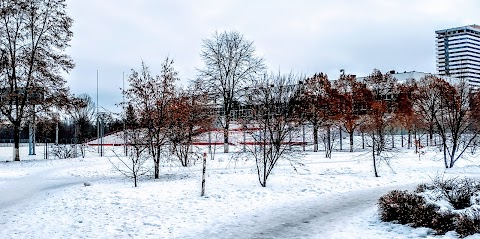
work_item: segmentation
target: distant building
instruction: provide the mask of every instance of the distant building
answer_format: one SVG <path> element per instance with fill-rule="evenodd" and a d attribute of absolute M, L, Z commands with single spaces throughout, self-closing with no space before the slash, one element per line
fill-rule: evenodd
<path fill-rule="evenodd" d="M 408 72 L 406 71 L 402 73 L 393 71 L 388 72 L 396 79 L 398 83 L 403 83 L 407 81 L 408 80 L 412 80 L 418 81 L 422 78 L 426 76 L 431 75 L 438 77 L 450 83 L 456 83 L 460 82 L 461 79 L 456 77 L 427 73 L 414 71 L 410 71 Z M 367 78 L 365 77 L 357 77 L 357 80 L 362 81 L 363 81 Z"/>
<path fill-rule="evenodd" d="M 468 26 L 458 27 L 442 30 L 435 31 L 436 35 L 436 67 L 439 75 L 450 76 L 468 80 L 469 84 L 475 89 L 480 89 L 480 25 L 470 25 Z"/>
<path fill-rule="evenodd" d="M 404 72 L 402 73 L 396 72 L 391 75 L 395 78 L 396 78 L 399 83 L 402 83 L 408 80 L 415 79 L 413 80 L 418 81 L 422 78 L 428 75 L 432 75 L 442 79 L 452 84 L 458 83 L 461 79 L 457 77 L 443 75 L 437 74 L 428 73 L 413 71 L 409 71 L 411 72 Z"/>

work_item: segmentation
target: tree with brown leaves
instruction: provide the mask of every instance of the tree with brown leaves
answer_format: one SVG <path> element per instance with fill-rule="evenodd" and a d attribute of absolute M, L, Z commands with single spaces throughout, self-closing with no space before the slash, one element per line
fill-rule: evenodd
<path fill-rule="evenodd" d="M 333 89 L 329 80 L 326 74 L 320 73 L 304 80 L 304 88 L 300 97 L 300 111 L 302 115 L 302 118 L 309 122 L 313 128 L 314 152 L 318 152 L 318 131 L 320 127 L 325 127 L 327 131 L 326 141 L 326 157 L 330 158 L 332 146 L 331 137 L 331 128 L 335 121 L 335 117 L 337 117 L 339 113 L 340 103 L 340 98 L 337 91 Z"/>
<path fill-rule="evenodd" d="M 350 152 L 353 152 L 353 137 L 356 130 L 365 122 L 367 113 L 370 108 L 374 98 L 372 93 L 363 82 L 358 82 L 355 76 L 351 75 L 341 75 L 339 79 L 334 82 L 334 87 L 340 95 L 341 105 L 338 109 L 340 110 L 339 121 L 342 128 L 349 134 Z"/>
<path fill-rule="evenodd" d="M 161 66 L 161 75 L 155 77 L 151 75 L 149 68 L 142 62 L 141 70 L 138 72 L 132 69 L 132 72 L 128 79 L 131 87 L 124 91 L 129 104 L 139 112 L 139 127 L 145 128 L 145 142 L 149 146 L 149 150 L 154 162 L 154 177 L 159 178 L 159 171 L 160 159 L 163 146 L 168 142 L 166 131 L 168 123 L 168 107 L 175 94 L 175 87 L 174 83 L 178 80 L 176 71 L 173 66 L 174 61 L 167 57 Z"/>
<path fill-rule="evenodd" d="M 408 137 L 407 140 L 407 147 L 410 148 L 411 146 L 411 135 L 412 131 L 418 128 L 422 128 L 422 124 L 423 125 L 414 110 L 414 103 L 415 97 L 414 93 L 417 86 L 414 81 L 408 81 L 398 85 L 397 94 L 395 98 L 395 102 L 394 117 L 393 121 L 392 128 L 400 128 L 402 133 L 401 142 L 401 146 L 404 147 L 403 129 L 407 130 Z"/>
<path fill-rule="evenodd" d="M 194 138 L 211 129 L 213 122 L 213 117 L 208 114 L 207 95 L 201 93 L 201 91 L 197 89 L 191 89 L 189 90 L 180 92 L 173 98 L 168 107 L 168 125 L 167 134 L 175 155 L 179 160 L 182 166 L 185 167 L 189 166 L 192 146 Z"/>
<path fill-rule="evenodd" d="M 384 74 L 375 68 L 373 73 L 366 77 L 364 81 L 368 89 L 370 89 L 374 97 L 370 109 L 368 109 L 367 119 L 365 122 L 364 128 L 370 136 L 372 144 L 372 153 L 373 165 L 375 177 L 379 177 L 377 168 L 378 162 L 382 161 L 389 165 L 389 157 L 383 154 L 387 148 L 386 143 L 385 136 L 388 128 L 391 128 L 394 122 L 394 113 L 396 110 L 396 99 L 398 95 L 397 88 L 397 80 L 389 73 Z"/>
<path fill-rule="evenodd" d="M 365 83 L 367 87 L 371 90 L 374 96 L 374 100 L 373 103 L 376 104 L 376 108 L 373 111 L 373 119 L 378 120 L 378 122 L 371 122 L 372 117 L 369 117 L 369 123 L 375 128 L 371 128 L 371 130 L 375 130 L 379 140 L 378 148 L 377 152 L 380 153 L 380 149 L 384 149 L 386 145 L 385 138 L 387 127 L 391 126 L 393 122 L 394 114 L 397 107 L 396 102 L 396 97 L 398 96 L 397 89 L 397 80 L 389 73 L 382 74 L 379 70 L 375 69 L 370 75 L 365 78 Z"/>
<path fill-rule="evenodd" d="M 384 138 L 385 134 L 385 130 L 389 123 L 388 106 L 386 102 L 377 100 L 372 103 L 368 116 L 368 120 L 366 122 L 364 127 L 370 136 L 372 144 L 372 154 L 374 173 L 375 177 L 379 177 L 377 166 L 379 160 L 381 160 L 381 155 L 385 148 L 385 140 Z"/>

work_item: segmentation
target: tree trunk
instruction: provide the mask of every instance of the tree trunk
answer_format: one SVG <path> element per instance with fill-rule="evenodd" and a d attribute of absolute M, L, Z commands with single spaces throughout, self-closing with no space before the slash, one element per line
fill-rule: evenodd
<path fill-rule="evenodd" d="M 447 154 L 446 150 L 447 152 L 446 145 L 446 139 L 443 139 L 442 137 L 443 145 L 443 150 L 444 158 L 445 168 L 449 168 L 449 166 L 447 160 L 447 155 L 445 154 Z"/>
<path fill-rule="evenodd" d="M 157 179 L 159 178 L 159 159 L 156 159 L 154 163 L 155 164 L 154 169 L 154 178 Z"/>
<path fill-rule="evenodd" d="M 430 145 L 433 145 L 433 126 L 434 128 L 433 124 L 430 124 L 429 129 L 429 135 Z"/>
<path fill-rule="evenodd" d="M 408 133 L 407 144 L 407 148 L 410 149 L 411 147 L 411 131 L 409 128 Z"/>
<path fill-rule="evenodd" d="M 206 153 L 204 153 L 203 156 L 202 178 L 201 194 L 202 198 L 205 194 L 205 182 L 206 166 Z"/>
<path fill-rule="evenodd" d="M 261 185 L 262 187 L 266 187 L 267 175 L 267 162 L 269 161 L 264 158 L 263 161 L 264 159 L 264 163 L 263 167 L 264 165 L 263 174 L 263 183 Z M 266 155 L 265 156 L 266 158 Z"/>
<path fill-rule="evenodd" d="M 427 148 L 429 146 L 430 146 L 431 143 L 429 141 L 433 140 L 431 138 L 430 140 L 427 136 L 426 143 Z"/>
<path fill-rule="evenodd" d="M 332 153 L 332 149 L 331 134 L 331 126 L 327 126 L 327 141 L 325 147 L 326 145 L 326 156 L 327 158 L 331 158 Z"/>
<path fill-rule="evenodd" d="M 85 145 L 83 144 L 80 145 L 80 149 L 82 157 L 83 158 L 85 158 Z"/>
<path fill-rule="evenodd" d="M 266 181 L 262 181 L 264 182 L 260 181 L 260 183 L 262 187 L 266 187 Z"/>
<path fill-rule="evenodd" d="M 212 142 L 211 133 L 211 129 L 208 129 L 208 152 L 211 156 L 212 152 Z"/>
<path fill-rule="evenodd" d="M 258 176 L 260 183 L 262 187 L 266 187 L 266 183 L 267 175 L 266 176 L 267 170 L 267 161 L 268 163 L 267 156 L 267 141 L 266 136 L 267 128 L 267 124 L 264 124 L 263 133 L 262 146 L 262 150 L 263 158 L 261 159 L 262 161 L 262 170 L 261 175 L 259 174 Z"/>
<path fill-rule="evenodd" d="M 374 173 L 375 177 L 379 177 L 377 170 L 376 164 L 375 149 L 376 145 L 375 144 L 375 134 L 373 134 L 372 139 L 372 153 L 373 161 Z"/>
<path fill-rule="evenodd" d="M 313 124 L 313 135 L 314 143 L 313 141 L 314 147 L 314 152 L 318 152 L 318 124 Z"/>
<path fill-rule="evenodd" d="M 179 148 L 180 146 L 180 155 L 181 161 L 180 159 L 182 167 L 187 167 L 188 165 L 188 152 L 187 153 L 188 149 L 188 146 L 184 145 L 180 145 Z M 182 150 L 185 150 L 185 153 L 184 151 Z M 185 147 L 187 148 L 182 148 Z"/>
<path fill-rule="evenodd" d="M 378 141 L 380 141 L 376 144 L 377 146 L 377 156 L 380 156 L 383 149 L 384 149 L 385 145 L 385 141 L 384 137 L 383 132 L 382 133 L 380 129 L 378 132 Z"/>
<path fill-rule="evenodd" d="M 158 146 L 157 149 L 156 158 L 155 156 L 154 165 L 155 163 L 154 168 L 154 178 L 157 179 L 159 178 L 159 170 L 160 154 L 160 146 Z"/>
<path fill-rule="evenodd" d="M 417 140 L 417 133 L 415 129 L 414 134 L 415 149 L 415 153 L 419 153 L 418 149 L 419 143 Z"/>
<path fill-rule="evenodd" d="M 133 159 L 132 170 L 134 181 L 134 187 L 137 187 L 138 169 L 139 165 L 136 164 L 139 162 L 141 155 L 141 153 L 138 148 L 135 147 L 134 151 L 132 151 L 132 156 L 136 158 Z"/>
<path fill-rule="evenodd" d="M 382 150 L 383 151 L 386 147 L 386 142 L 385 135 L 384 131 L 380 131 L 379 134 L 380 143 L 378 144 L 379 146 L 377 151 L 377 155 L 381 156 L 380 155 Z"/>
<path fill-rule="evenodd" d="M 451 152 L 449 156 L 450 160 L 450 162 L 448 163 L 450 163 L 449 167 L 452 168 L 453 168 L 455 161 L 455 153 L 457 152 L 458 148 L 456 141 L 456 140 L 457 139 L 453 138 L 453 143 Z M 452 137 L 455 137 L 453 135 L 452 133 Z"/>
<path fill-rule="evenodd" d="M 134 187 L 137 187 L 137 176 L 134 172 L 133 179 L 134 177 Z"/>
<path fill-rule="evenodd" d="M 448 157 L 450 157 L 450 163 L 449 167 L 452 168 L 453 168 L 455 161 L 455 157 L 453 153 L 452 151 L 452 155 Z"/>
<path fill-rule="evenodd" d="M 14 161 L 20 161 L 19 149 L 20 143 L 20 124 L 15 123 L 14 126 L 14 153 L 13 158 L 14 156 Z"/>
<path fill-rule="evenodd" d="M 404 140 L 403 136 L 405 136 L 403 134 L 404 132 L 402 127 L 401 132 L 401 146 L 403 149 L 404 145 Z"/>
<path fill-rule="evenodd" d="M 323 139 L 323 144 L 325 148 L 325 158 L 332 158 L 332 135 L 331 137 L 332 133 L 331 126 L 329 125 L 327 125 L 325 129 L 327 130 L 326 136 Z"/>
<path fill-rule="evenodd" d="M 350 152 L 353 152 L 353 144 L 354 140 L 353 142 L 354 135 L 354 131 L 353 130 L 349 132 L 350 142 Z"/>
<path fill-rule="evenodd" d="M 339 147 L 341 152 L 343 150 L 342 139 L 343 141 L 342 136 L 343 138 L 342 133 L 342 129 L 343 128 L 339 127 Z"/>
<path fill-rule="evenodd" d="M 245 125 L 242 130 L 243 136 L 243 152 L 246 152 L 247 151 L 246 146 L 246 131 L 247 127 Z"/>
<path fill-rule="evenodd" d="M 363 130 L 361 134 L 362 134 L 362 149 L 365 149 L 365 138 Z"/>
<path fill-rule="evenodd" d="M 224 153 L 228 153 L 229 151 L 229 127 L 228 122 L 226 126 L 224 129 Z"/>
<path fill-rule="evenodd" d="M 391 136 L 392 148 L 395 148 L 394 135 L 393 131 L 392 133 L 391 131 Z"/>

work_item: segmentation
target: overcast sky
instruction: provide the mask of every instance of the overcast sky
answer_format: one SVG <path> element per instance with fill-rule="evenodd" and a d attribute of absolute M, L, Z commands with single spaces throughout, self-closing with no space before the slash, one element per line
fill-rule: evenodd
<path fill-rule="evenodd" d="M 258 55 L 264 58 L 270 70 L 311 75 L 317 72 L 327 73 L 330 79 L 338 79 L 340 69 L 345 69 L 346 74 L 367 75 L 377 68 L 383 72 L 393 70 L 400 72 L 407 71 L 435 72 L 435 30 L 480 23 L 480 0 L 337 0 L 182 0 L 67 0 L 69 14 L 75 20 L 73 28 L 74 36 L 68 52 L 77 64 L 67 77 L 70 88 L 74 94 L 87 93 L 96 101 L 96 72 L 99 71 L 99 104 L 109 110 L 120 111 L 114 104 L 122 101 L 121 90 L 123 72 L 126 80 L 132 68 L 138 69 L 142 60 L 150 67 L 153 74 L 159 74 L 160 64 L 168 56 L 176 61 L 174 66 L 179 72 L 181 84 L 185 85 L 197 76 L 197 69 L 202 67 L 200 56 L 202 39 L 211 38 L 214 31 L 238 31 L 247 39 L 254 42 Z"/>

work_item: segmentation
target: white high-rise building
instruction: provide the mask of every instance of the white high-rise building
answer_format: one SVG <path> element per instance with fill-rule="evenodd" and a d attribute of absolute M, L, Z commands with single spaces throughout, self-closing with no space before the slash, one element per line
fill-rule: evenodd
<path fill-rule="evenodd" d="M 464 79 L 468 80 L 469 84 L 475 89 L 480 89 L 480 25 L 470 25 L 466 26 L 435 31 L 436 35 L 436 66 L 438 74 L 448 76 Z"/>

